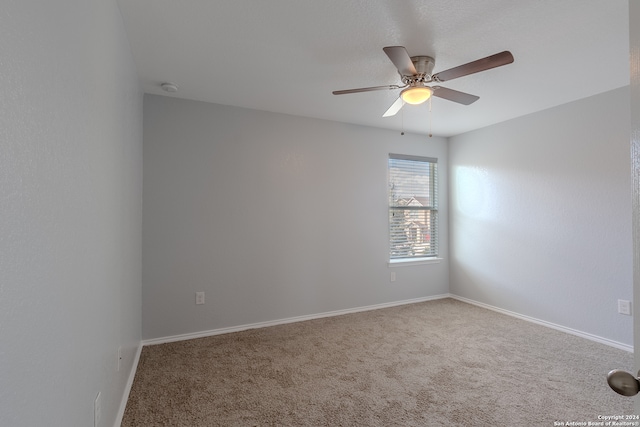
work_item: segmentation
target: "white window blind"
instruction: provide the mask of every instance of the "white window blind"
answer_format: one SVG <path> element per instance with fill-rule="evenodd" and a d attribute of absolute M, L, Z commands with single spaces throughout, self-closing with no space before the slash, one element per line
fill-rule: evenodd
<path fill-rule="evenodd" d="M 438 253 L 438 238 L 437 159 L 407 155 L 389 154 L 388 166 L 389 230 L 390 252 L 390 260 L 396 260 L 429 257 L 436 257 Z"/>

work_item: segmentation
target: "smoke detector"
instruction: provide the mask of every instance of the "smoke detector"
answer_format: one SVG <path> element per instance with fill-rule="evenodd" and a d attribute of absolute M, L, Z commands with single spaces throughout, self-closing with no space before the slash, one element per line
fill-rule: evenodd
<path fill-rule="evenodd" d="M 178 86 L 172 83 L 166 82 L 161 84 L 161 87 L 165 92 L 174 93 L 178 91 Z"/>

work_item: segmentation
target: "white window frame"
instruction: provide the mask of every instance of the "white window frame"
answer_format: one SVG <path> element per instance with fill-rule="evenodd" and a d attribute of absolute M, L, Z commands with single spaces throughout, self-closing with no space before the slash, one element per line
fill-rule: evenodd
<path fill-rule="evenodd" d="M 439 235 L 438 214 L 438 175 L 437 158 L 390 153 L 388 159 L 388 221 L 389 266 L 399 266 L 438 263 L 442 259 L 438 257 L 438 239 Z M 423 167 L 418 163 L 426 163 L 427 174 L 425 188 L 411 179 L 401 183 L 402 178 L 411 175 L 412 170 L 418 170 Z M 402 217 L 400 226 L 396 218 L 399 212 Z M 405 227 L 401 232 L 398 227 Z"/>

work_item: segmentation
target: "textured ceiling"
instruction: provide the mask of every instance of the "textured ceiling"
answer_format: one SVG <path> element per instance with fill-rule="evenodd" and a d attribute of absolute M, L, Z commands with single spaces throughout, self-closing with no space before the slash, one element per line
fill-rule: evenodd
<path fill-rule="evenodd" d="M 468 107 L 438 98 L 433 99 L 431 121 L 433 135 L 451 136 L 629 84 L 628 1 L 624 0 L 438 0 L 118 0 L 144 90 L 148 93 L 167 95 L 160 88 L 161 82 L 173 82 L 179 87 L 176 97 L 290 114 L 429 134 L 428 103 L 420 106 L 406 106 L 395 117 L 381 118 L 400 91 L 382 91 L 336 96 L 330 93 L 334 90 L 400 83 L 398 73 L 382 50 L 383 46 L 404 45 L 410 55 L 428 55 L 436 58 L 435 73 L 505 50 L 510 50 L 516 59 L 513 64 L 446 82 L 442 86 L 480 96 L 480 100 Z"/>

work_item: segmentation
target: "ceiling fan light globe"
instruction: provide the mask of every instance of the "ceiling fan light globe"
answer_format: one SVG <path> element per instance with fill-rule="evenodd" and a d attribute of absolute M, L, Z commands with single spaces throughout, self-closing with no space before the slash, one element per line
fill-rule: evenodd
<path fill-rule="evenodd" d="M 401 96 L 404 102 L 409 104 L 416 105 L 421 104 L 428 100 L 431 96 L 433 91 L 431 88 L 424 86 L 426 87 L 411 87 L 406 89 L 402 91 Z"/>

